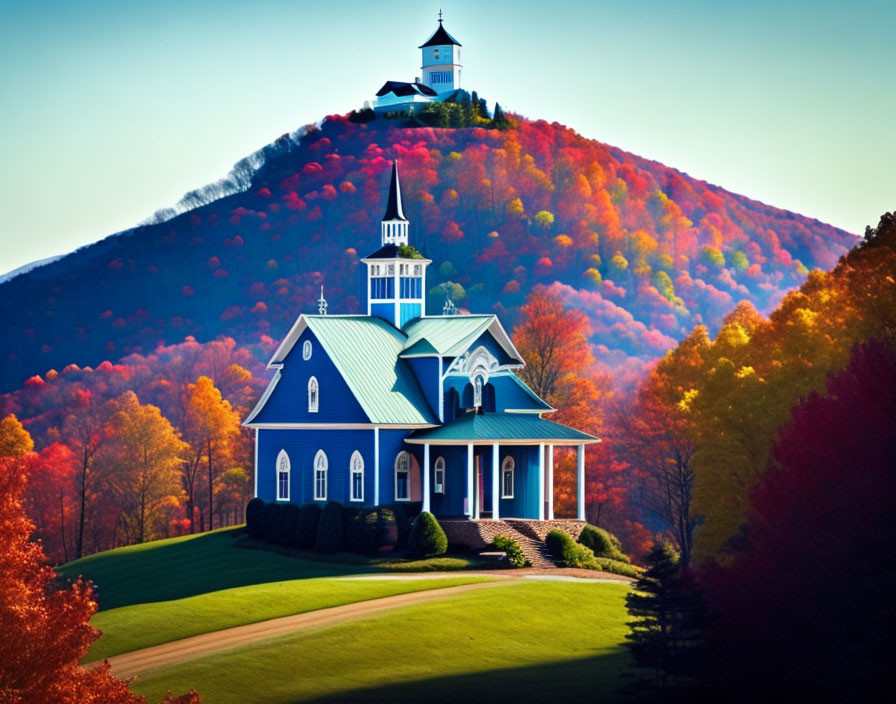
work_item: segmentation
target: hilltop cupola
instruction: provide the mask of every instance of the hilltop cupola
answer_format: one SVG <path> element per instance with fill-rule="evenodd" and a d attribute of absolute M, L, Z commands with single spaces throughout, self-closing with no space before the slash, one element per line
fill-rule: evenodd
<path fill-rule="evenodd" d="M 419 47 L 422 52 L 422 84 L 430 88 L 440 95 L 458 90 L 461 86 L 461 71 L 460 54 L 461 44 L 446 31 L 443 25 L 442 13 L 439 11 L 439 26 L 429 39 Z"/>
<path fill-rule="evenodd" d="M 386 208 L 381 224 L 381 248 L 361 261 L 367 266 L 367 282 L 366 286 L 367 314 L 380 317 L 400 328 L 411 320 L 425 316 L 425 284 L 426 268 L 432 261 L 426 259 L 414 248 L 409 245 L 408 230 L 410 221 L 404 216 L 397 162 L 393 162 Z"/>

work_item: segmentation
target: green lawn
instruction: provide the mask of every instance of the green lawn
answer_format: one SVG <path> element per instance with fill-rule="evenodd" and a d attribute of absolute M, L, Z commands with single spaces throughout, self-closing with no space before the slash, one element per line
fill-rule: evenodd
<path fill-rule="evenodd" d="M 131 605 L 100 612 L 91 620 L 91 624 L 102 631 L 103 635 L 93 646 L 85 658 L 87 662 L 211 631 L 324 608 L 404 593 L 428 590 L 490 580 L 484 577 L 460 577 L 405 580 L 388 579 L 376 580 L 346 580 L 338 578 L 315 578 L 266 583 L 218 591 L 176 600 Z"/>
<path fill-rule="evenodd" d="M 138 678 L 131 687 L 157 701 L 168 688 L 177 692 L 195 688 L 206 702 L 217 704 L 285 703 L 319 700 L 445 702 L 471 701 L 616 701 L 621 672 L 629 661 L 623 645 L 627 618 L 624 603 L 627 584 L 521 581 L 511 585 L 460 595 L 449 600 L 407 607 L 369 619 L 302 634 L 281 637 L 148 673 Z"/>

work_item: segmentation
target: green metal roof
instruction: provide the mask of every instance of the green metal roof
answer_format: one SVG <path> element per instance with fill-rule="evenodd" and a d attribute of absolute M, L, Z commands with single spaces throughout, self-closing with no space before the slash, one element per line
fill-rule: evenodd
<path fill-rule="evenodd" d="M 305 315 L 304 319 L 343 377 L 372 423 L 393 424 L 433 424 L 438 422 L 432 415 L 427 402 L 411 369 L 398 356 L 405 344 L 405 336 L 382 318 L 371 316 L 319 316 Z"/>
<path fill-rule="evenodd" d="M 410 349 L 421 340 L 426 340 L 439 356 L 459 356 L 488 328 L 495 319 L 495 315 L 458 315 L 452 316 L 419 318 L 407 324 L 403 330 L 407 337 L 404 348 L 406 354 L 415 354 Z"/>
<path fill-rule="evenodd" d="M 506 413 L 488 413 L 484 414 L 468 413 L 460 418 L 436 428 L 417 430 L 410 435 L 406 442 L 418 444 L 459 444 L 493 442 L 506 442 L 512 444 L 535 444 L 543 442 L 547 443 L 572 445 L 599 442 L 594 436 L 544 419 L 532 414 Z"/>

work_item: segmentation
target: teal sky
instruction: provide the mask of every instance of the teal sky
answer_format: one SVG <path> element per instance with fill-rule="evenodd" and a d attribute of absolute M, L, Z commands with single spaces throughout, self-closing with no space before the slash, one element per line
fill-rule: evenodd
<path fill-rule="evenodd" d="M 334 2 L 197 0 L 0 2 L 0 273 L 34 260 L 66 252 L 138 223 L 159 208 L 174 204 L 186 191 L 225 176 L 234 162 L 280 135 L 328 114 L 358 108 L 387 79 L 412 80 L 419 66 L 419 46 L 435 28 L 439 2 Z M 638 2 L 485 2 L 442 0 L 447 29 L 464 45 L 464 86 L 525 116 L 564 123 L 583 134 L 664 163 L 728 189 L 859 233 L 896 205 L 896 41 L 896 3 L 864 1 Z"/>

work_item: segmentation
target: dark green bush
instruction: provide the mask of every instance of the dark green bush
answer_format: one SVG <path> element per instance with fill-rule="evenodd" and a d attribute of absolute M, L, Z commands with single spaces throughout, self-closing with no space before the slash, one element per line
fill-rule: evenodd
<path fill-rule="evenodd" d="M 381 506 L 380 509 L 388 509 L 392 511 L 396 521 L 397 533 L 395 548 L 401 550 L 407 547 L 412 527 L 413 522 L 420 513 L 422 509 L 422 502 L 397 502 L 397 503 Z"/>
<path fill-rule="evenodd" d="M 256 497 L 250 500 L 246 507 L 246 521 L 247 527 L 250 537 L 259 540 L 262 536 L 260 523 L 265 503 L 262 499 Z"/>
<path fill-rule="evenodd" d="M 296 534 L 300 513 L 300 509 L 292 503 L 278 505 L 281 515 L 278 527 L 277 543 L 286 546 L 296 546 Z"/>
<path fill-rule="evenodd" d="M 421 512 L 413 522 L 407 548 L 408 553 L 412 555 L 429 556 L 443 555 L 447 550 L 448 542 L 445 533 L 433 515 L 428 512 Z"/>
<path fill-rule="evenodd" d="M 268 542 L 274 542 L 275 528 L 275 524 L 279 517 L 276 504 L 271 503 L 265 503 L 259 513 L 259 526 L 260 538 Z"/>
<path fill-rule="evenodd" d="M 566 567 L 584 567 L 594 569 L 594 553 L 587 547 L 578 543 L 567 533 L 557 528 L 548 533 L 545 541 L 549 551 L 554 558 L 561 561 Z"/>
<path fill-rule="evenodd" d="M 296 530 L 295 544 L 299 547 L 305 549 L 313 549 L 315 545 L 321 513 L 320 507 L 314 503 L 308 503 L 300 506 L 299 518 Z"/>
<path fill-rule="evenodd" d="M 595 556 L 626 563 L 631 563 L 630 559 L 621 551 L 621 542 L 612 534 L 605 530 L 587 523 L 577 541 L 592 550 Z"/>
<path fill-rule="evenodd" d="M 319 521 L 315 545 L 315 551 L 323 553 L 332 553 L 344 551 L 344 534 L 342 513 L 343 508 L 338 502 L 330 501 L 323 508 Z"/>
<path fill-rule="evenodd" d="M 378 510 L 377 531 L 377 550 L 380 554 L 394 551 L 398 543 L 399 532 L 397 519 L 394 511 L 387 507 L 382 507 Z"/>
<path fill-rule="evenodd" d="M 514 539 L 499 535 L 494 538 L 493 544 L 496 549 L 504 552 L 510 565 L 514 567 L 524 567 L 529 564 L 518 542 Z"/>
<path fill-rule="evenodd" d="M 376 555 L 378 551 L 377 534 L 378 513 L 376 509 L 364 509 L 354 511 L 346 533 L 345 545 L 347 550 L 364 555 Z"/>

